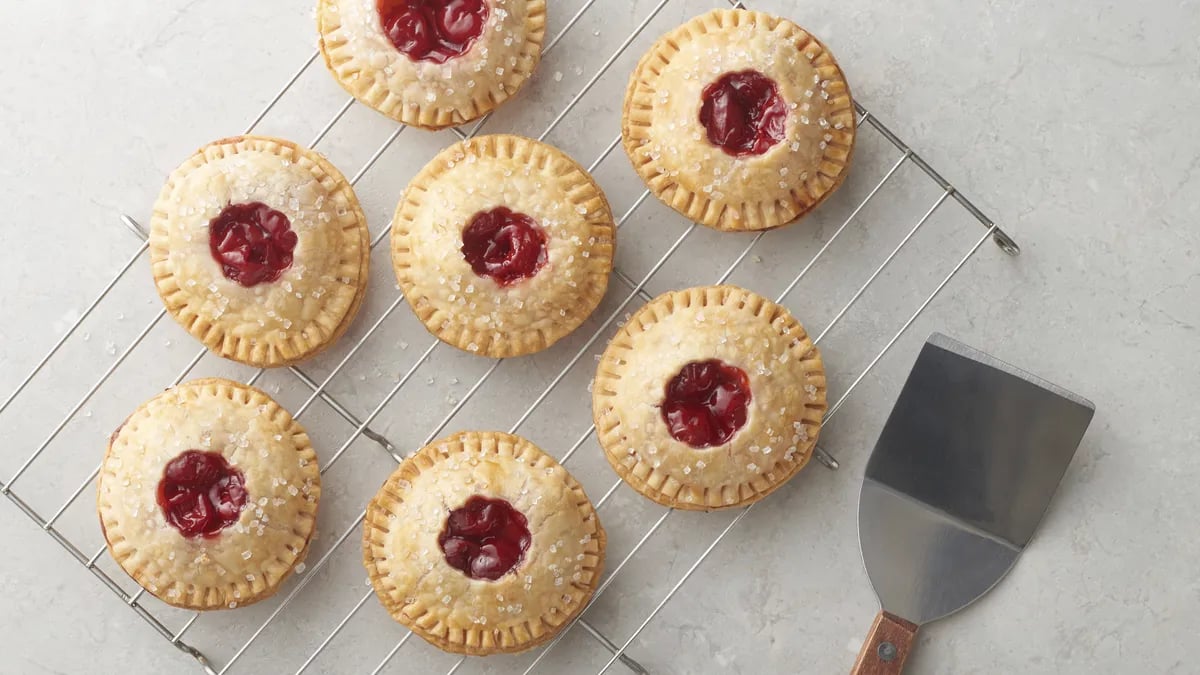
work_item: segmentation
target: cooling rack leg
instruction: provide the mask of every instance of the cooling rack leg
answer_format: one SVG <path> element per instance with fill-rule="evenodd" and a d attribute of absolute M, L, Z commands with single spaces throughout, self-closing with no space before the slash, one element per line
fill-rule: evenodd
<path fill-rule="evenodd" d="M 820 445 L 816 445 L 814 448 L 814 455 L 822 465 L 831 470 L 836 471 L 840 469 L 840 462 L 832 454 L 825 450 Z"/>
<path fill-rule="evenodd" d="M 638 675 L 649 675 L 649 672 L 639 663 L 621 651 L 619 647 L 606 636 L 586 621 L 581 618 L 577 624 L 589 633 L 594 638 L 606 647 L 610 652 L 614 653 L 627 668 Z"/>
<path fill-rule="evenodd" d="M 1020 249 L 1018 245 L 1009 235 L 997 227 L 992 235 L 993 241 L 1002 251 L 1011 256 L 1016 256 L 1020 254 Z"/>
<path fill-rule="evenodd" d="M 142 241 L 148 242 L 149 234 L 139 223 L 130 216 L 126 214 L 122 214 L 120 217 L 121 222 L 137 236 Z"/>
<path fill-rule="evenodd" d="M 213 667 L 211 663 L 203 653 L 187 644 L 181 641 L 172 642 L 177 648 L 193 657 L 200 665 L 203 669 L 206 675 L 219 675 Z"/>
<path fill-rule="evenodd" d="M 293 366 L 288 369 L 308 387 L 314 392 L 313 396 L 319 396 L 336 412 L 345 420 L 356 427 L 362 427 L 361 434 L 365 437 L 379 445 L 399 462 L 403 457 L 399 450 L 385 437 L 364 424 L 341 403 L 330 394 L 321 390 L 319 385 L 309 376 L 298 368 Z M 423 357 L 409 372 L 414 372 L 419 365 L 425 361 Z M 323 468 L 327 470 L 332 465 L 332 461 Z"/>

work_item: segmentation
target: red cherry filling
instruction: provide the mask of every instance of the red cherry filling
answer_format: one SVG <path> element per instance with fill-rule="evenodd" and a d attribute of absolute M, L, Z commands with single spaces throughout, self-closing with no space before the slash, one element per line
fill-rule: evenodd
<path fill-rule="evenodd" d="M 221 267 L 225 277 L 246 287 L 275 280 L 293 263 L 293 251 L 299 240 L 286 215 L 260 202 L 229 204 L 209 224 L 210 252 Z"/>
<path fill-rule="evenodd" d="M 507 501 L 477 496 L 470 497 L 463 506 L 450 512 L 438 541 L 449 564 L 474 579 L 496 580 L 514 569 L 522 560 L 531 540 L 526 518 Z"/>
<path fill-rule="evenodd" d="M 384 32 L 395 47 L 411 59 L 443 63 L 466 52 L 482 33 L 490 11 L 485 0 L 377 0 L 377 9 Z"/>
<path fill-rule="evenodd" d="M 748 377 L 742 370 L 716 359 L 688 363 L 668 383 L 661 411 L 672 438 L 696 448 L 701 448 L 724 444 L 745 424 L 751 395 Z"/>
<path fill-rule="evenodd" d="M 533 219 L 526 215 L 503 207 L 498 207 L 475 215 L 462 233 L 463 244 L 461 251 L 476 274 L 489 277 L 501 286 L 506 286 L 535 275 L 546 263 L 546 235 Z"/>
<path fill-rule="evenodd" d="M 168 523 L 186 537 L 212 537 L 237 520 L 247 500 L 244 476 L 240 470 L 229 464 L 220 453 L 188 449 L 167 463 L 157 489 L 157 500 Z"/>
<path fill-rule="evenodd" d="M 785 123 L 787 116 L 787 106 L 779 95 L 776 83 L 758 71 L 747 70 L 725 74 L 703 89 L 699 118 L 706 129 L 709 142 L 721 148 L 730 156 L 760 155 L 785 138 Z"/>

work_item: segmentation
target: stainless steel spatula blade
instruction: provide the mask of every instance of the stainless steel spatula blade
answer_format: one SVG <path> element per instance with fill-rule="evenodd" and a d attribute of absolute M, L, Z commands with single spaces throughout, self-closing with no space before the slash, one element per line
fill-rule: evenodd
<path fill-rule="evenodd" d="M 918 626 L 960 610 L 984 594 L 1006 574 L 1030 540 L 1068 466 L 1093 415 L 1095 407 L 1085 399 L 937 333 L 924 346 L 885 425 L 866 468 L 859 504 L 859 531 L 863 560 L 882 607 L 853 672 L 858 673 L 900 673 Z"/>

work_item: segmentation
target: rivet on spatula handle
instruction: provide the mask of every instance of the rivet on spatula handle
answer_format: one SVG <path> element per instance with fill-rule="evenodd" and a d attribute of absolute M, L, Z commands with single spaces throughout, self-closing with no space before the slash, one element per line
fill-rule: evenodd
<path fill-rule="evenodd" d="M 918 629 L 918 625 L 885 611 L 879 611 L 850 675 L 896 675 L 900 674 L 913 646 Z"/>

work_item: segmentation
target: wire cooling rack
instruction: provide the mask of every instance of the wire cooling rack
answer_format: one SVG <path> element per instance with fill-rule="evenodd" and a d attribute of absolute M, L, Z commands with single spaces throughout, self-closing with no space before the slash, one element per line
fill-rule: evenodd
<path fill-rule="evenodd" d="M 371 242 L 382 260 L 375 260 L 371 300 L 348 338 L 313 364 L 272 371 L 254 370 L 221 361 L 181 337 L 181 349 L 194 354 L 173 378 L 167 379 L 177 355 L 157 349 L 148 337 L 165 333 L 164 350 L 178 332 L 160 309 L 138 332 L 104 345 L 111 362 L 92 384 L 0 486 L 4 495 L 173 646 L 194 658 L 206 673 L 249 672 L 456 672 L 467 666 L 486 672 L 607 672 L 615 666 L 646 674 L 630 648 L 724 539 L 756 508 L 686 522 L 688 530 L 703 522 L 707 544 L 687 549 L 678 538 L 657 554 L 654 573 L 630 572 L 674 513 L 631 496 L 595 451 L 576 454 L 593 435 L 587 401 L 592 360 L 631 310 L 652 297 L 651 288 L 738 281 L 747 267 L 784 285 L 776 298 L 796 310 L 794 292 L 821 261 L 834 257 L 833 289 L 847 289 L 847 273 L 854 273 L 851 293 L 806 293 L 802 322 L 823 313 L 827 318 L 815 341 L 821 345 L 919 234 L 948 203 L 957 204 L 948 233 L 935 234 L 934 250 L 944 251 L 963 220 L 979 222 L 985 230 L 958 254 L 921 256 L 920 268 L 932 274 L 933 290 L 912 295 L 901 324 L 857 373 L 830 368 L 830 388 L 845 385 L 825 417 L 827 427 L 863 380 L 989 238 L 1010 256 L 1019 248 L 997 225 L 863 106 L 856 103 L 860 129 L 854 169 L 845 187 L 803 224 L 768 234 L 716 236 L 658 206 L 622 160 L 605 164 L 621 140 L 616 132 L 587 168 L 608 173 L 631 195 L 618 221 L 622 252 L 610 295 L 584 327 L 545 356 L 519 361 L 503 392 L 488 391 L 505 362 L 451 353 L 398 309 L 405 301 L 387 282 L 386 216 Z M 503 428 L 523 433 L 541 417 L 546 431 L 532 437 L 575 472 L 591 493 L 611 538 L 606 575 L 581 618 L 547 645 L 524 656 L 468 660 L 436 652 L 418 641 L 395 660 L 412 636 L 372 603 L 356 550 L 363 505 L 402 456 L 454 428 Z M 192 614 L 166 606 L 134 585 L 106 556 L 88 493 L 100 469 L 97 465 L 76 487 L 57 477 L 78 446 L 79 457 L 98 463 L 97 436 L 76 443 L 77 427 L 114 428 L 132 407 L 165 385 L 176 385 L 202 369 L 266 388 L 308 426 L 325 463 L 321 529 L 306 564 L 273 600 L 229 613 Z M 44 409 L 63 394 L 37 392 L 55 370 L 73 372 L 95 314 L 121 311 L 124 280 L 147 252 L 146 231 L 130 216 L 121 220 L 142 242 L 105 287 L 0 406 L 6 430 L 29 422 L 21 407 Z M 570 84 L 583 81 L 562 107 L 547 107 L 549 120 L 537 136 L 544 141 L 583 105 L 613 112 L 587 98 L 604 77 L 622 89 L 629 68 L 615 70 L 679 20 L 710 8 L 698 2 L 663 0 L 644 0 L 617 45 L 584 81 L 579 65 Z M 491 114 L 469 127 L 396 146 L 405 128 L 393 128 L 350 179 L 356 187 L 389 154 L 412 159 L 412 172 L 450 140 L 474 137 L 488 124 Z M 548 57 L 572 31 L 617 24 L 595 0 L 575 0 L 577 8 L 543 48 Z M 319 54 L 312 54 L 245 129 L 254 132 L 312 70 Z M 348 98 L 316 134 L 310 146 L 321 144 L 357 104 Z M 122 368 L 151 376 L 149 385 L 122 386 L 116 379 Z M 538 78 L 563 82 L 555 62 L 545 57 Z M 852 259 L 829 252 L 839 240 L 858 244 Z M 506 109 L 537 104 L 537 83 Z M 144 284 L 131 292 L 141 306 L 158 306 Z M 812 296 L 847 298 L 826 307 L 811 307 Z M 822 446 L 816 459 L 833 470 L 839 462 Z M 392 205 L 404 181 L 386 180 Z M 576 438 L 567 421 L 576 419 L 585 430 Z M 827 364 L 837 363 L 839 350 L 825 349 Z M 624 230 L 635 220 L 645 226 L 634 236 Z M 851 225 L 877 220 L 866 234 Z M 897 213 L 917 204 L 912 220 Z M 866 249 L 882 242 L 883 257 Z M 694 268 L 722 271 L 697 277 Z M 406 335 L 422 348 L 407 351 Z"/>

